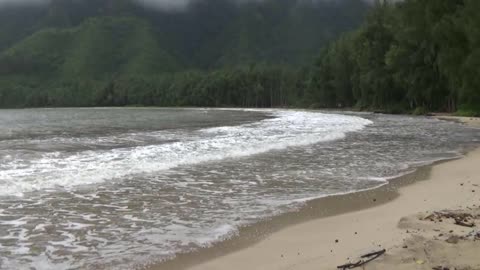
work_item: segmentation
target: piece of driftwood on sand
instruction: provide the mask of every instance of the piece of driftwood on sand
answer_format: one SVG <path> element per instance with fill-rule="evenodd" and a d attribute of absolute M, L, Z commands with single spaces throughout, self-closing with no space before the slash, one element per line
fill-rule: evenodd
<path fill-rule="evenodd" d="M 359 261 L 355 263 L 350 263 L 338 266 L 337 265 L 337 269 L 340 269 L 344 270 L 348 269 L 352 269 L 363 266 L 364 265 L 376 259 L 384 254 L 385 254 L 386 250 L 384 249 L 379 251 L 369 253 L 361 256 Z"/>

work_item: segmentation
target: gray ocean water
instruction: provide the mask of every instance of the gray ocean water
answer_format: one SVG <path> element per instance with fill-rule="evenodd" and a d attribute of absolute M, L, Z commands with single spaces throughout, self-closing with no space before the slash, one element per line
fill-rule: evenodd
<path fill-rule="evenodd" d="M 266 110 L 156 109 L 99 109 L 56 109 L 0 110 L 0 269 L 132 269 L 173 257 L 176 253 L 193 251 L 234 235 L 239 227 L 268 217 L 297 209 L 308 199 L 372 188 L 385 184 L 388 179 L 411 171 L 420 166 L 439 160 L 457 157 L 480 142 L 480 130 L 453 123 L 425 117 L 392 116 L 363 113 L 325 113 L 308 111 Z"/>

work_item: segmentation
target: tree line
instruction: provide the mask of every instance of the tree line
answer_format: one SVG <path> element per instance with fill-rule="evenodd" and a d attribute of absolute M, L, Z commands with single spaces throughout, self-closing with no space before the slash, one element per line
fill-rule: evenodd
<path fill-rule="evenodd" d="M 362 26 L 356 31 L 346 34 L 323 50 L 314 68 L 307 93 L 309 97 L 323 107 L 344 106 L 355 106 L 362 109 L 372 109 L 390 112 L 399 112 L 412 111 L 418 113 L 433 111 L 455 112 L 468 115 L 478 115 L 480 110 L 480 18 L 476 11 L 480 10 L 480 1 L 472 0 L 407 0 L 397 3 L 390 3 L 386 1 L 378 1 Z"/>
<path fill-rule="evenodd" d="M 31 107 L 80 106 L 84 107 L 93 106 L 196 106 L 219 107 L 279 107 L 302 106 L 299 104 L 306 79 L 306 72 L 283 66 L 254 65 L 250 66 L 208 71 L 191 71 L 168 73 L 161 73 L 157 75 L 124 75 L 110 78 L 92 79 L 80 78 L 58 79 L 47 82 L 43 79 L 37 79 L 21 76 L 17 78 L 10 77 L 6 80 L 0 80 L 0 107 Z"/>

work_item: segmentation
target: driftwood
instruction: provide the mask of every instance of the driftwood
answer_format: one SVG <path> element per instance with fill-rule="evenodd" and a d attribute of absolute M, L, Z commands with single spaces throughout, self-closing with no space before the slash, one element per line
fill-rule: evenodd
<path fill-rule="evenodd" d="M 386 250 L 384 249 L 379 251 L 373 252 L 363 255 L 360 257 L 361 259 L 355 263 L 350 263 L 338 266 L 337 265 L 337 269 L 340 269 L 344 270 L 348 269 L 352 269 L 363 266 L 364 265 L 376 259 L 382 255 L 385 254 Z"/>
<path fill-rule="evenodd" d="M 460 226 L 469 227 L 470 227 L 470 228 L 475 226 L 475 223 L 473 222 L 468 223 L 463 221 L 464 220 L 459 219 L 455 219 L 455 224 Z"/>
<path fill-rule="evenodd" d="M 432 221 L 436 218 L 446 218 L 459 219 L 464 220 L 469 218 L 473 218 L 473 215 L 468 213 L 463 213 L 445 212 L 435 212 L 424 218 L 425 219 L 432 220 Z"/>
<path fill-rule="evenodd" d="M 427 216 L 428 217 L 422 218 L 425 220 L 435 221 L 436 220 L 441 221 L 443 218 L 447 218 L 454 219 L 456 225 L 467 227 L 475 227 L 475 223 L 473 221 L 469 222 L 469 220 L 474 219 L 473 215 L 466 213 L 443 212 L 442 212 L 434 212 L 434 213 Z"/>

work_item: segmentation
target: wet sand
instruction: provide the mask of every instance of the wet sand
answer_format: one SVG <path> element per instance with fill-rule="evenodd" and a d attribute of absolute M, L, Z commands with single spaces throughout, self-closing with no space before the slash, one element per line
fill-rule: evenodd
<path fill-rule="evenodd" d="M 336 266 L 349 262 L 354 262 L 359 255 L 385 248 L 388 252 L 379 260 L 367 265 L 365 269 L 432 269 L 432 265 L 444 263 L 434 260 L 445 259 L 450 254 L 450 261 L 464 264 L 472 269 L 480 269 L 480 241 L 445 247 L 444 241 L 437 245 L 431 244 L 432 234 L 447 228 L 420 228 L 423 221 L 411 217 L 447 209 L 461 209 L 474 208 L 480 206 L 480 148 L 469 153 L 463 158 L 424 167 L 411 174 L 392 180 L 386 185 L 376 189 L 351 194 L 329 197 L 311 201 L 300 211 L 279 216 L 242 229 L 238 236 L 209 248 L 189 254 L 181 255 L 171 261 L 150 267 L 153 269 L 187 269 L 191 270 L 250 269 L 296 269 L 300 270 L 321 269 L 336 269 Z M 461 251 L 456 253 L 437 254 L 448 249 Z M 426 243 L 430 243 L 431 248 L 424 248 L 420 247 Z M 405 220 L 411 220 L 410 224 L 405 226 Z M 404 248 L 408 242 L 411 248 Z M 457 259 L 459 253 L 462 257 Z"/>

